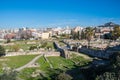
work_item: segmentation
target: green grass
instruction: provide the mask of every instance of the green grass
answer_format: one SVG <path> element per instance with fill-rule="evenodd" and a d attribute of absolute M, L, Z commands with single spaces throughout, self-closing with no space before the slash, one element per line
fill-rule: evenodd
<path fill-rule="evenodd" d="M 74 62 L 79 63 L 80 63 L 79 66 L 86 64 L 90 61 L 88 60 L 87 60 L 80 56 L 77 56 L 77 57 L 70 59 L 66 59 L 62 57 L 47 57 L 47 58 L 52 65 L 54 69 L 59 69 L 64 70 L 74 68 Z M 40 64 L 40 70 L 47 71 L 50 67 L 49 63 L 46 61 L 45 61 L 44 57 L 42 57 L 36 62 Z"/>
<path fill-rule="evenodd" d="M 90 61 L 91 60 L 86 60 L 82 57 L 80 56 L 76 56 L 78 57 L 74 57 L 70 59 L 78 66 L 80 66 L 88 64 Z"/>
<path fill-rule="evenodd" d="M 52 75 L 56 73 L 59 73 L 59 70 L 63 70 L 66 71 L 69 67 L 69 69 L 73 67 L 74 63 L 70 60 L 60 57 L 47 57 L 47 58 L 52 65 L 53 65 L 53 69 L 51 69 L 49 63 L 45 60 L 43 56 L 41 57 L 35 62 L 39 63 L 40 67 L 34 68 L 27 68 L 23 70 L 22 70 L 21 74 L 22 73 L 21 77 L 26 80 L 29 80 L 30 75 L 29 77 L 29 75 L 33 74 L 31 73 L 37 70 L 40 70 L 45 73 L 46 76 L 45 77 L 49 79 L 47 80 L 51 80 L 50 77 Z M 38 79 L 33 79 L 36 80 Z M 27 76 L 24 76 L 25 75 Z"/>
<path fill-rule="evenodd" d="M 64 58 L 60 57 L 47 57 L 49 61 L 53 66 L 54 69 L 58 69 L 65 70 L 67 68 L 72 68 L 74 64 L 71 60 L 68 60 Z M 44 57 L 42 57 L 37 61 L 40 65 L 40 70 L 44 71 L 48 71 L 46 70 L 50 69 L 50 66 L 48 62 L 46 61 L 45 61 Z"/>
<path fill-rule="evenodd" d="M 21 55 L 23 56 L 18 56 L 4 57 L 0 57 L 0 61 L 1 59 L 0 64 L 0 70 L 1 72 L 3 65 L 4 67 L 4 64 L 8 66 L 9 67 L 13 68 L 17 68 L 24 65 L 30 61 L 35 57 L 38 55 Z"/>
<path fill-rule="evenodd" d="M 47 45 L 46 46 L 51 48 L 54 49 L 53 42 L 47 42 Z"/>
<path fill-rule="evenodd" d="M 72 68 L 74 64 L 71 60 L 63 58 L 64 57 L 48 57 L 48 59 L 55 69 L 59 68 L 60 69 L 64 69 L 65 67 L 70 68 Z"/>
<path fill-rule="evenodd" d="M 41 67 L 33 68 L 27 68 L 21 71 L 21 73 L 20 77 L 24 79 L 25 80 L 39 80 L 37 79 L 41 77 L 34 78 L 30 78 L 32 73 L 36 71 L 36 70 L 40 70 L 40 71 L 45 73 L 45 77 L 49 80 L 51 80 L 50 76 L 51 76 L 57 73 L 60 73 L 61 70 L 64 71 L 70 70 L 74 68 L 75 68 L 73 60 L 73 58 L 71 59 L 66 59 L 62 57 L 47 57 L 47 58 L 49 61 L 53 66 L 53 67 L 51 70 L 49 63 L 45 60 L 43 56 L 41 57 L 36 61 L 40 66 Z M 88 60 L 86 60 L 82 57 L 78 56 L 77 58 L 76 56 L 75 62 L 77 59 L 79 63 L 80 60 L 81 64 L 83 60 L 83 63 L 87 61 Z M 81 65 L 83 65 L 82 63 Z"/>
<path fill-rule="evenodd" d="M 19 48 L 25 50 L 23 51 L 29 50 L 30 47 L 34 45 L 34 46 L 38 46 L 41 42 L 42 45 L 43 41 L 31 40 L 33 41 L 29 40 L 24 40 L 26 41 L 22 40 L 24 41 L 19 40 L 21 41 L 11 41 L 11 43 L 15 43 L 14 44 L 19 46 Z M 46 44 L 44 48 L 46 47 L 47 48 L 48 47 L 54 49 L 53 42 L 51 41 L 45 41 L 43 42 L 47 42 L 47 46 Z M 4 46 L 4 48 L 10 50 L 8 51 L 13 51 L 12 48 L 12 46 L 10 45 L 6 46 Z M 27 42 L 37 42 L 34 44 L 27 44 Z"/>
<path fill-rule="evenodd" d="M 44 57 L 42 56 L 41 58 L 36 61 L 40 64 L 40 70 L 47 71 L 48 68 L 50 68 L 49 63 L 45 61 Z"/>
<path fill-rule="evenodd" d="M 16 41 L 11 41 L 11 43 L 15 43 L 14 44 L 19 46 L 19 48 L 25 50 L 29 50 L 30 46 L 36 45 L 40 45 L 38 43 L 41 41 L 37 40 L 14 40 Z M 11 46 L 9 44 L 8 46 L 4 46 L 5 49 L 7 49 L 11 50 Z M 35 44 L 27 44 L 27 42 L 35 42 Z"/>
<path fill-rule="evenodd" d="M 24 80 L 34 80 L 29 78 L 31 78 L 31 74 L 34 72 L 35 72 L 36 69 L 34 68 L 25 68 L 24 71 L 23 69 L 19 75 L 21 79 L 22 78 Z"/>
<path fill-rule="evenodd" d="M 0 43 L 4 43 L 4 41 L 0 41 Z"/>
<path fill-rule="evenodd" d="M 33 44 L 29 44 L 19 43 L 20 44 L 15 44 L 19 46 L 19 48 L 25 50 L 23 51 L 28 50 L 29 50 L 30 46 L 33 46 Z M 7 49 L 11 50 L 12 46 L 4 46 L 5 49 Z M 35 43 L 34 45 L 36 45 Z"/>

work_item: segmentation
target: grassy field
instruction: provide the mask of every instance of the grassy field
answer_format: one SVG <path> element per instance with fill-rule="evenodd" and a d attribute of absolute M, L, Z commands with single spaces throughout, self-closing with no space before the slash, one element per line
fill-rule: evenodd
<path fill-rule="evenodd" d="M 21 55 L 23 56 L 18 56 L 4 57 L 0 57 L 0 71 L 2 71 L 2 69 L 5 65 L 6 66 L 13 68 L 17 68 L 24 65 L 30 61 L 35 57 L 38 55 Z"/>
<path fill-rule="evenodd" d="M 53 42 L 51 41 L 52 42 L 47 42 L 47 45 L 46 46 L 51 48 L 54 49 Z"/>
<path fill-rule="evenodd" d="M 40 66 L 41 67 L 33 68 L 27 68 L 23 70 L 22 71 L 21 77 L 26 80 L 39 80 L 37 79 L 41 77 L 39 76 L 35 78 L 31 77 L 31 74 L 37 70 L 40 70 L 41 72 L 45 72 L 44 73 L 47 78 L 47 80 L 51 80 L 50 77 L 51 76 L 57 73 L 59 73 L 59 71 L 65 71 L 70 70 L 74 68 L 75 68 L 75 63 L 73 62 L 82 63 L 77 65 L 81 66 L 89 62 L 89 61 L 80 56 L 79 56 L 75 58 L 70 59 L 66 59 L 61 57 L 47 57 L 47 58 L 52 65 L 54 67 L 52 68 L 51 69 L 49 63 L 45 60 L 43 56 L 41 58 L 36 61 Z M 41 78 L 40 80 L 42 80 Z"/>
<path fill-rule="evenodd" d="M 66 58 L 58 57 L 47 57 L 49 61 L 52 65 L 54 69 L 65 69 L 65 67 L 71 68 L 72 66 L 73 68 L 73 62 L 70 60 L 64 59 Z M 50 67 L 48 62 L 46 61 L 45 61 L 44 57 L 42 57 L 37 61 L 40 65 L 40 70 L 47 71 Z"/>
<path fill-rule="evenodd" d="M 24 44 L 20 43 L 18 44 L 14 44 L 17 45 L 21 50 L 22 48 L 25 52 L 25 50 L 29 50 L 30 46 L 37 45 L 35 44 Z M 11 51 L 12 50 L 12 46 L 4 46 L 5 49 L 9 49 Z"/>
<path fill-rule="evenodd" d="M 55 69 L 59 68 L 60 69 L 68 68 L 72 68 L 74 64 L 71 60 L 66 59 L 62 57 L 48 57 L 48 59 Z"/>
<path fill-rule="evenodd" d="M 36 62 L 40 64 L 40 70 L 46 71 L 49 67 L 50 69 L 49 63 L 46 62 L 43 56 L 41 58 L 36 61 Z"/>
<path fill-rule="evenodd" d="M 25 41 L 23 40 L 23 41 L 11 41 L 11 43 L 12 43 L 17 46 L 19 49 L 23 49 L 24 51 L 29 50 L 29 49 L 31 46 L 39 46 L 40 48 L 51 48 L 54 49 L 53 42 L 52 41 L 32 40 L 32 41 L 31 40 L 25 40 Z M 9 50 L 9 51 L 14 51 L 14 48 L 13 48 L 14 46 L 13 45 L 7 45 L 7 46 L 4 46 L 5 49 Z M 46 44 L 43 43 L 46 42 Z M 29 45 L 28 43 L 30 43 Z M 39 45 L 41 45 L 40 47 Z M 43 47 L 42 47 L 43 46 Z"/>
<path fill-rule="evenodd" d="M 49 63 L 46 61 L 45 60 L 43 56 L 38 60 L 35 62 L 39 63 L 40 67 L 34 68 L 27 68 L 21 71 L 23 72 L 20 72 L 23 74 L 20 75 L 23 79 L 28 80 L 29 80 L 31 76 L 30 75 L 37 70 L 39 70 L 45 73 L 45 74 L 47 78 L 47 79 L 51 80 L 49 76 L 53 75 L 56 71 L 57 69 L 66 71 L 67 70 L 66 67 L 70 69 L 70 68 L 75 67 L 73 65 L 75 64 L 70 60 L 64 59 L 66 58 L 58 57 L 47 57 L 50 62 L 53 66 L 53 69 L 51 69 Z M 37 80 L 37 78 L 33 78 L 35 79 L 31 79 L 33 80 Z"/>
<path fill-rule="evenodd" d="M 13 41 L 9 42 L 12 43 L 16 45 L 21 49 L 25 50 L 29 50 L 30 46 L 37 45 L 39 44 L 35 44 L 39 42 L 37 41 L 33 40 L 35 41 L 31 40 L 33 41 L 29 40 L 24 40 L 26 41 L 22 40 L 23 41 L 19 40 L 17 41 Z M 11 50 L 13 46 L 14 45 L 8 45 L 3 47 L 6 49 L 7 49 Z M 35 42 L 32 44 L 26 44 L 29 42 Z"/>

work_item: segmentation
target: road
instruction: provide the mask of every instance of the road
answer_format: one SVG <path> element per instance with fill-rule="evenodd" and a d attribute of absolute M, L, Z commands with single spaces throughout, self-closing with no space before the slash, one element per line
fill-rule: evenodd
<path fill-rule="evenodd" d="M 42 55 L 41 54 L 37 56 L 32 60 L 28 63 L 23 66 L 20 67 L 15 69 L 15 71 L 20 71 L 25 68 L 35 63 Z"/>

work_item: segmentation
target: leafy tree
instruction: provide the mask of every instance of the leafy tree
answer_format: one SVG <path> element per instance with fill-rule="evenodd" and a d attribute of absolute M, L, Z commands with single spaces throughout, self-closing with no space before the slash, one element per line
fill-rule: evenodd
<path fill-rule="evenodd" d="M 18 72 L 15 71 L 11 69 L 5 68 L 3 72 L 0 76 L 0 80 L 23 80 L 18 77 Z"/>
<path fill-rule="evenodd" d="M 10 43 L 11 41 L 11 39 L 9 37 L 7 40 L 7 43 Z"/>
<path fill-rule="evenodd" d="M 86 39 L 85 33 L 82 29 L 81 35 L 81 39 Z"/>
<path fill-rule="evenodd" d="M 78 31 L 77 34 L 77 38 L 80 39 L 80 31 Z"/>
<path fill-rule="evenodd" d="M 115 40 L 120 37 L 120 26 L 115 26 L 113 29 L 112 33 L 111 31 L 112 37 L 114 40 Z"/>
<path fill-rule="evenodd" d="M 79 32 L 74 32 L 72 29 L 71 34 L 73 39 L 80 39 L 80 32 L 78 31 Z"/>
<path fill-rule="evenodd" d="M 0 45 L 0 56 L 1 56 L 5 55 L 5 51 L 4 47 Z"/>
<path fill-rule="evenodd" d="M 111 72 L 105 72 L 103 75 L 97 76 L 96 80 L 117 80 L 115 76 L 115 73 L 114 72 L 110 73 Z"/>
<path fill-rule="evenodd" d="M 37 49 L 37 46 L 30 46 L 29 50 L 32 50 Z"/>
<path fill-rule="evenodd" d="M 14 44 L 16 45 L 11 46 L 12 51 L 13 51 L 17 52 L 20 48 L 18 44 Z"/>
<path fill-rule="evenodd" d="M 21 31 L 20 37 L 22 38 L 20 39 L 25 39 L 26 40 L 32 37 L 32 32 L 29 30 L 25 30 L 27 31 Z"/>
<path fill-rule="evenodd" d="M 94 35 L 94 29 L 91 27 L 87 27 L 85 30 L 85 38 L 87 39 L 88 43 L 88 48 L 90 46 L 90 42 L 92 38 Z"/>
<path fill-rule="evenodd" d="M 100 75 L 96 77 L 96 80 L 120 80 L 120 52 L 117 52 L 113 54 L 111 58 L 113 59 L 112 62 L 113 63 L 112 66 L 114 67 L 112 67 L 110 72 L 105 72 L 105 73 Z"/>
<path fill-rule="evenodd" d="M 41 45 L 42 48 L 45 48 L 46 47 L 48 43 L 47 42 L 43 42 Z"/>
<path fill-rule="evenodd" d="M 66 39 L 70 38 L 70 35 L 68 34 L 61 34 L 60 37 L 63 38 L 68 38 Z"/>

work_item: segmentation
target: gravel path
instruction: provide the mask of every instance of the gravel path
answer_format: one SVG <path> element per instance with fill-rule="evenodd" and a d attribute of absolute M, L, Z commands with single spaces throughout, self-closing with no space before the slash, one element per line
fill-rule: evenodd
<path fill-rule="evenodd" d="M 52 67 L 53 69 L 53 66 L 49 61 L 46 56 L 44 56 L 45 60 L 49 63 L 51 69 Z"/>
<path fill-rule="evenodd" d="M 28 63 L 23 66 L 20 67 L 15 69 L 16 71 L 20 71 L 25 68 L 35 63 L 37 59 L 38 60 L 42 55 L 39 55 L 36 57 Z"/>

